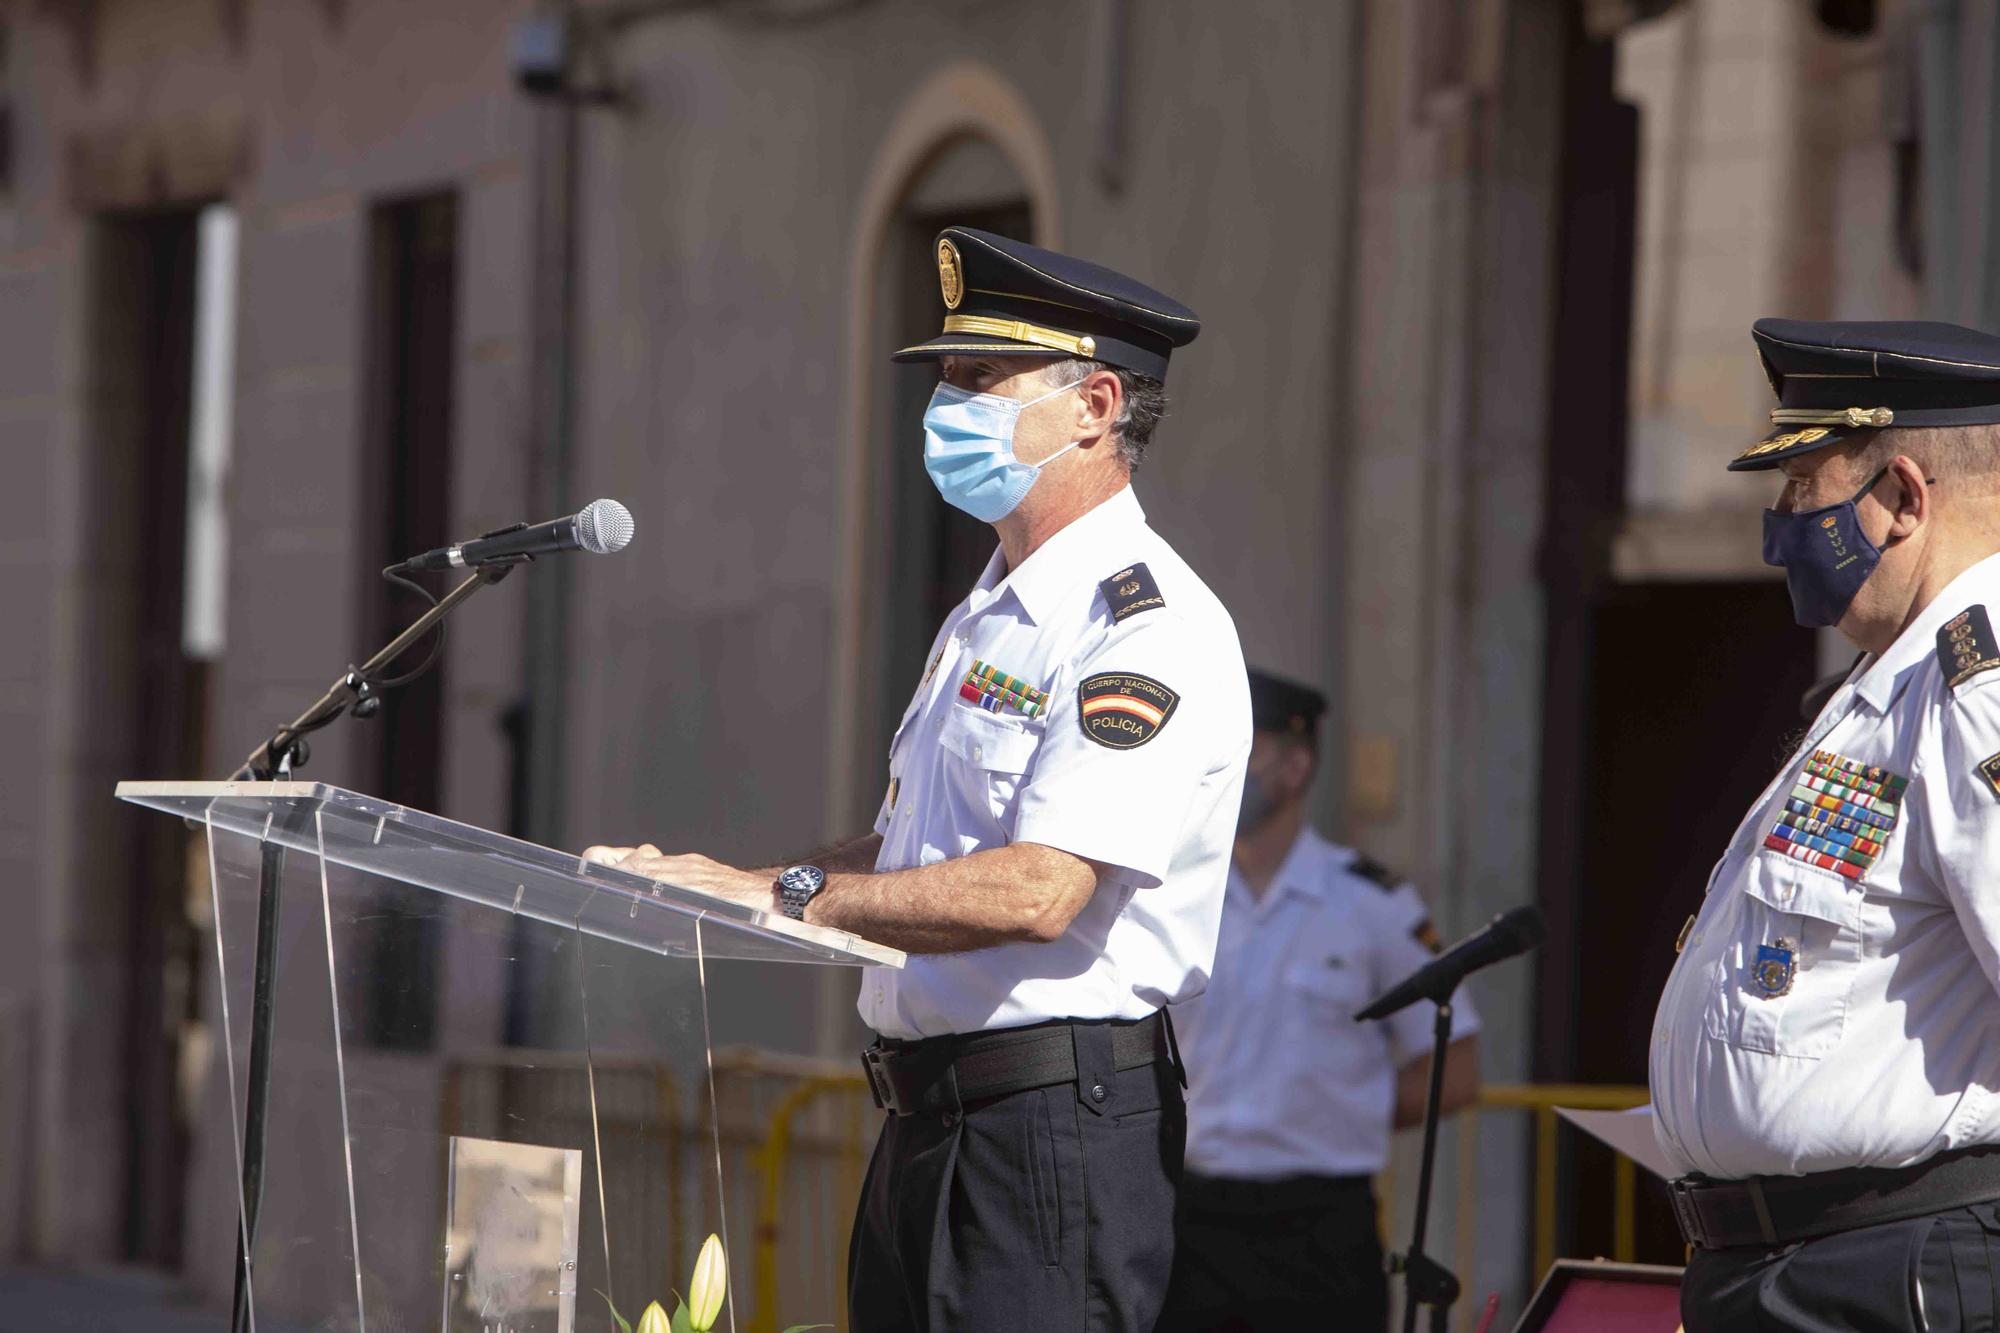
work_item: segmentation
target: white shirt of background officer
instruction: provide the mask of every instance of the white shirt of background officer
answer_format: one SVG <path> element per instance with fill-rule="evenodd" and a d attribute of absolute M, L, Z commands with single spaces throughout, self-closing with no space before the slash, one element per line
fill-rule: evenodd
<path fill-rule="evenodd" d="M 1260 728 L 1254 736 L 1234 857 L 1234 870 L 1261 903 L 1305 829 L 1307 800 L 1318 764 L 1317 747 L 1307 738 Z M 1479 1070 L 1476 1037 L 1469 1035 L 1454 1039 L 1447 1048 L 1441 1110 L 1448 1115 L 1469 1105 L 1478 1096 Z M 1392 1124 L 1396 1129 L 1422 1122 L 1431 1060 L 1427 1051 L 1396 1069 Z M 1196 1084 L 1191 1103 L 1191 1139 L 1196 1136 L 1204 1097 L 1197 1051 L 1204 1035 L 1196 1031 L 1188 1042 L 1191 1081 Z M 1306 1041 L 1293 1050 L 1267 1053 L 1271 1069 L 1285 1079 L 1300 1064 L 1311 1066 L 1314 1044 Z M 1382 1044 L 1380 1024 L 1358 1025 L 1343 1016 L 1344 1031 L 1326 1034 L 1328 1040 L 1362 1039 Z M 1385 915 L 1396 918 L 1396 933 L 1406 940 L 1412 927 L 1422 924 L 1384 894 Z M 1212 1016 L 1198 1009 L 1189 1016 L 1189 1027 L 1206 1026 Z M 1427 1031 L 1432 1007 L 1425 1003 L 1405 1012 L 1421 1013 Z M 1413 969 L 1428 957 L 1419 949 L 1409 960 Z M 1217 984 L 1220 988 L 1225 960 L 1219 956 Z M 1274 1009 L 1283 1001 L 1273 994 L 1269 1000 Z M 1264 1089 L 1263 1096 L 1276 1095 L 1277 1089 Z M 1211 994 L 1202 1005 L 1220 997 Z"/>
<path fill-rule="evenodd" d="M 923 866 L 873 874 L 882 839 L 873 832 L 812 857 L 827 873 L 826 884 L 806 908 L 805 921 L 846 931 L 912 954 L 960 952 L 1013 943 L 1059 940 L 1091 898 L 1109 867 L 1043 844 L 1014 843 Z M 1051 393 L 1063 368 L 1042 357 L 948 356 L 942 362 L 943 381 L 962 389 L 1011 398 L 1023 404 L 1012 439 L 1015 459 L 1032 467 L 1051 459 L 1017 506 L 994 524 L 1007 568 L 1018 568 L 1049 538 L 1129 485 L 1129 467 L 1119 456 L 1114 428 L 1125 402 L 1120 378 L 1107 370 L 1095 370 L 1065 392 Z M 667 855 L 648 843 L 637 848 L 594 846 L 585 855 L 597 861 L 776 912 L 774 877 L 782 867 L 739 870 L 697 854 Z"/>

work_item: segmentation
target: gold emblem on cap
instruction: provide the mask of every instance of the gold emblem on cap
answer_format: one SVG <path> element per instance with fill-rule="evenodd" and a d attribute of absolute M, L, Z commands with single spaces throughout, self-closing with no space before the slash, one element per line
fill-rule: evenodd
<path fill-rule="evenodd" d="M 1797 445 L 1809 444 L 1827 436 L 1830 432 L 1822 427 L 1803 430 L 1781 434 L 1756 444 L 1742 454 L 1740 458 L 1749 458 L 1779 451 Z"/>
<path fill-rule="evenodd" d="M 962 267 L 959 253 L 954 244 L 949 238 L 940 238 L 937 249 L 937 258 L 942 298 L 947 309 L 955 310 L 961 302 L 964 292 Z"/>

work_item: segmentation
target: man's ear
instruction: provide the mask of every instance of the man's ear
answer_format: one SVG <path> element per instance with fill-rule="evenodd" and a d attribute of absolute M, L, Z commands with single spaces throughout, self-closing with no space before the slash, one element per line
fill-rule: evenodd
<path fill-rule="evenodd" d="M 1891 539 L 1900 539 L 1908 536 L 1930 517 L 1932 508 L 1929 484 L 1922 468 L 1908 456 L 1898 455 L 1890 462 L 1888 479 L 1896 481 L 1894 498 L 1887 501 L 1892 513 L 1892 524 L 1886 536 Z"/>
<path fill-rule="evenodd" d="M 1077 428 L 1087 436 L 1101 436 L 1108 432 L 1116 422 L 1122 406 L 1122 385 L 1117 376 L 1109 371 L 1095 371 L 1076 386 L 1082 401 L 1082 414 Z"/>

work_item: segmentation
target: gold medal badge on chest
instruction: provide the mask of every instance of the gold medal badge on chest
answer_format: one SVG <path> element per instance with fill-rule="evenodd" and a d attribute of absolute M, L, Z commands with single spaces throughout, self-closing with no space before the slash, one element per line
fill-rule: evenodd
<path fill-rule="evenodd" d="M 1798 957 L 1797 945 L 1782 935 L 1772 944 L 1758 946 L 1751 970 L 1750 988 L 1759 998 L 1774 999 L 1788 994 L 1796 977 Z"/>

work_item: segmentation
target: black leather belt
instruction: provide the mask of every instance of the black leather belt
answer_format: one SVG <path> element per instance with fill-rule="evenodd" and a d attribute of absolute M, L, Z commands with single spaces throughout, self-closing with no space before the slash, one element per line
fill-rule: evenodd
<path fill-rule="evenodd" d="M 861 1054 L 877 1106 L 897 1116 L 944 1109 L 954 1092 L 959 1104 L 1078 1080 L 1077 1034 L 1085 1029 L 1108 1028 L 1111 1064 L 1118 1072 L 1164 1062 L 1179 1063 L 1172 1043 L 1170 1022 L 1158 1011 L 1142 1021 L 1100 1023 L 1068 1022 L 914 1041 L 879 1039 Z"/>
<path fill-rule="evenodd" d="M 1712 1250 L 1738 1246 L 1775 1246 L 1893 1221 L 1905 1220 L 2000 1199 L 2000 1145 L 1984 1145 L 1944 1153 L 1905 1168 L 1851 1168 L 1795 1177 L 1763 1176 L 1725 1182 L 1690 1176 L 1671 1182 L 1670 1192 L 1678 1224 L 1688 1244 Z"/>

